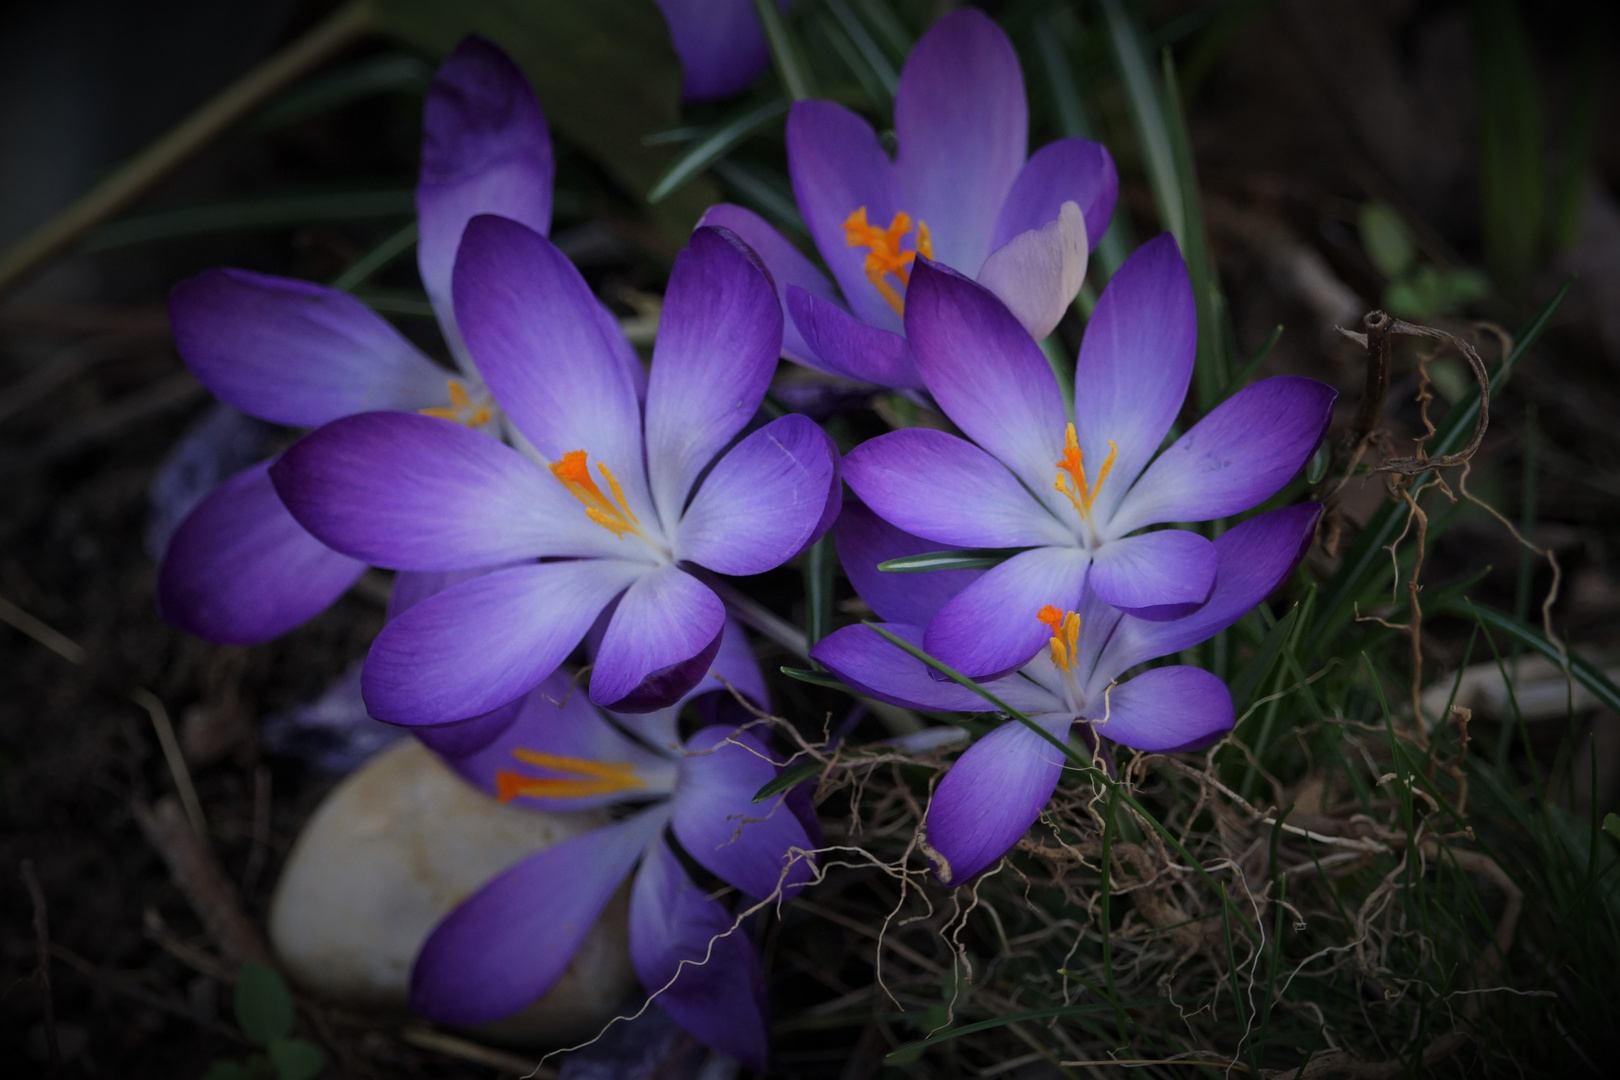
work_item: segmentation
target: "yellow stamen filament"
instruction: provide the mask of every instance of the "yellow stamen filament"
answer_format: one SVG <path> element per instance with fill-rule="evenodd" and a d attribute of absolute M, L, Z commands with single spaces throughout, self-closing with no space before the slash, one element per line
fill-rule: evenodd
<path fill-rule="evenodd" d="M 464 386 L 459 380 L 451 379 L 446 381 L 450 406 L 422 408 L 419 412 L 426 415 L 442 418 L 474 428 L 489 422 L 492 417 L 492 410 L 487 404 L 474 406 Z"/>
<path fill-rule="evenodd" d="M 513 757 L 524 763 L 563 774 L 558 777 L 532 777 L 510 770 L 498 769 L 496 773 L 497 798 L 504 803 L 518 797 L 551 798 L 581 798 L 646 788 L 644 782 L 637 776 L 633 764 L 626 762 L 604 762 L 544 753 L 517 747 L 511 751 Z"/>
<path fill-rule="evenodd" d="M 1067 496 L 1083 520 L 1088 522 L 1093 504 L 1117 457 L 1117 447 L 1113 440 L 1109 442 L 1110 452 L 1100 468 L 1094 486 L 1088 483 L 1075 428 L 1072 423 L 1067 425 L 1064 457 L 1054 464 L 1058 470 L 1054 488 Z"/>
<path fill-rule="evenodd" d="M 1051 657 L 1055 666 L 1066 672 L 1073 672 L 1077 661 L 1077 645 L 1081 622 L 1079 615 L 1072 611 L 1064 612 L 1052 605 L 1046 605 L 1037 612 L 1037 619 L 1049 627 L 1052 633 L 1050 644 Z"/>
<path fill-rule="evenodd" d="M 566 452 L 561 460 L 548 466 L 559 482 L 582 503 L 590 520 L 614 533 L 620 540 L 627 532 L 641 536 L 638 518 L 628 506 L 622 487 L 604 462 L 597 465 L 612 493 L 612 501 L 605 495 L 590 475 L 586 452 L 582 449 Z"/>
<path fill-rule="evenodd" d="M 903 301 L 898 291 L 887 278 L 892 275 L 902 286 L 909 284 L 909 272 L 917 254 L 933 259 L 931 236 L 925 223 L 918 220 L 915 250 L 902 252 L 900 244 L 912 227 L 912 220 L 904 211 L 896 213 L 887 229 L 881 229 L 868 223 L 866 206 L 850 214 L 841 227 L 845 235 L 847 247 L 868 249 L 863 269 L 868 279 L 898 315 L 903 313 Z"/>

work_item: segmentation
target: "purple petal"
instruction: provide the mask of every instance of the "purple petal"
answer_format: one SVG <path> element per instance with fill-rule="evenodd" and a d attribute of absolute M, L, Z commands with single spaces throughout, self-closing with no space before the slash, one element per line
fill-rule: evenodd
<path fill-rule="evenodd" d="M 1047 643 L 1052 633 L 1036 616 L 1048 604 L 1065 611 L 1078 609 L 1087 574 L 1087 554 L 1075 547 L 1044 547 L 1027 550 L 990 570 L 945 604 L 928 626 L 924 648 L 930 655 L 970 678 L 993 677 L 1019 668 Z"/>
<path fill-rule="evenodd" d="M 903 68 L 895 96 L 895 127 L 898 146 L 894 170 L 901 193 L 901 208 L 930 227 L 936 260 L 968 274 L 975 274 L 990 250 L 995 221 L 1026 159 L 1028 126 L 1025 92 L 1017 57 L 1005 34 L 983 13 L 969 9 L 943 17 L 917 42 Z"/>
<path fill-rule="evenodd" d="M 316 284 L 232 269 L 213 269 L 181 283 L 170 293 L 169 310 L 176 349 L 191 371 L 218 397 L 253 417 L 297 427 L 313 427 L 352 413 L 377 409 L 414 409 L 446 403 L 448 372 L 434 364 L 382 318 L 350 295 Z"/>
<path fill-rule="evenodd" d="M 677 258 L 669 280 L 653 356 L 646 411 L 646 445 L 650 483 L 659 517 L 668 524 L 678 521 L 695 479 L 753 418 L 767 390 L 781 349 L 783 314 L 768 277 L 754 255 L 734 234 L 710 227 L 694 231 L 690 244 Z"/>
<path fill-rule="evenodd" d="M 1000 461 L 966 440 L 932 429 L 908 428 L 878 436 L 856 447 L 843 461 L 843 476 L 853 490 L 874 512 L 897 527 L 925 539 L 965 547 L 1022 547 L 1050 544 L 1073 544 L 1073 534 L 1036 499 Z"/>
<path fill-rule="evenodd" d="M 748 87 L 770 62 L 770 53 L 761 24 L 750 0 L 654 0 L 662 12 L 683 70 L 682 102 L 703 102 L 731 96 Z M 778 4 L 785 12 L 788 0 L 778 0 Z"/>
<path fill-rule="evenodd" d="M 961 884 L 1005 855 L 1025 834 L 1052 796 L 1066 755 L 1019 722 L 1008 720 L 966 750 L 937 785 L 926 815 L 927 855 L 942 883 L 951 886 Z M 1041 727 L 1060 740 L 1066 740 L 1072 717 L 1054 716 L 1038 720 Z"/>
<path fill-rule="evenodd" d="M 1122 745 L 1148 752 L 1191 750 L 1207 744 L 1234 727 L 1234 708 L 1229 691 L 1221 680 L 1205 670 L 1189 666 L 1171 666 L 1152 669 L 1113 688 L 1107 695 L 1106 721 L 1102 718 L 1104 701 L 1097 700 L 1093 725 L 1095 733 Z"/>
<path fill-rule="evenodd" d="M 463 583 L 424 600 L 384 626 L 370 649 L 363 676 L 363 692 L 370 713 L 379 720 L 405 725 L 436 724 L 482 715 L 525 693 L 550 674 L 579 642 L 603 608 L 647 569 L 615 558 L 527 565 L 500 571 Z"/>
<path fill-rule="evenodd" d="M 845 626 L 819 641 L 811 650 L 811 657 L 832 671 L 840 680 L 865 695 L 903 707 L 938 711 L 983 712 L 995 709 L 985 698 L 954 682 L 935 680 L 929 667 L 878 635 L 869 625 Z M 924 631 L 922 627 L 890 623 L 884 628 L 922 648 Z M 999 680 L 991 692 L 999 694 L 1000 683 L 1013 680 Z"/>
<path fill-rule="evenodd" d="M 1217 553 L 1209 540 L 1188 530 L 1168 529 L 1105 542 L 1092 553 L 1091 587 L 1106 604 L 1128 610 L 1178 604 L 1202 603 L 1209 597 L 1216 573 Z"/>
<path fill-rule="evenodd" d="M 968 437 L 1011 469 L 1029 488 L 1051 504 L 1066 503 L 1053 489 L 1057 462 L 1062 458 L 1067 419 L 1055 376 L 1040 349 L 1023 325 L 992 292 L 968 279 L 924 263 L 914 271 L 907 301 L 906 330 L 918 368 L 933 398 Z"/>
<path fill-rule="evenodd" d="M 664 815 L 654 810 L 571 838 L 518 863 L 473 894 L 438 923 L 418 954 L 411 975 L 410 1009 L 416 1014 L 444 1023 L 475 1024 L 497 1020 L 529 1005 L 556 982 L 615 891 L 664 824 Z"/>
<path fill-rule="evenodd" d="M 270 460 L 240 472 L 207 495 L 182 521 L 165 550 L 158 575 L 157 604 L 162 618 L 183 630 L 220 644 L 249 645 L 273 639 L 325 610 L 361 576 L 366 564 L 327 548 L 303 529 L 286 510 L 269 479 Z"/>
<path fill-rule="evenodd" d="M 817 370 L 876 385 L 900 388 L 918 388 L 922 382 L 904 337 L 895 331 L 874 326 L 855 317 L 836 304 L 790 284 L 785 291 L 785 303 L 791 322 L 807 350 L 805 364 Z"/>
<path fill-rule="evenodd" d="M 739 1060 L 745 1068 L 763 1074 L 767 1065 L 768 1027 L 765 986 L 759 960 L 744 926 L 734 928 L 734 918 L 723 906 L 693 884 L 667 844 L 660 839 L 650 846 L 635 879 L 630 903 L 629 932 L 632 963 L 644 988 L 658 993 L 657 1004 L 701 1042 Z"/>
<path fill-rule="evenodd" d="M 724 605 L 708 587 L 675 566 L 663 566 L 641 575 L 623 596 L 610 622 L 594 662 L 590 686 L 590 699 L 600 706 L 622 712 L 645 712 L 669 706 L 691 690 L 706 674 L 718 650 L 725 620 Z"/>
<path fill-rule="evenodd" d="M 1304 465 L 1326 430 L 1337 391 L 1314 379 L 1286 376 L 1265 379 L 1235 394 L 1211 412 L 1154 461 L 1120 505 L 1108 527 L 1119 533 L 1167 521 L 1203 521 L 1235 514 L 1259 504 L 1282 488 Z"/>
<path fill-rule="evenodd" d="M 503 797 L 527 808 L 563 812 L 579 811 L 630 800 L 641 800 L 666 791 L 673 780 L 673 763 L 625 737 L 578 691 L 570 674 L 560 669 L 519 699 L 506 727 L 478 751 L 449 760 L 449 764 L 466 779 L 493 797 Z M 640 784 L 591 795 L 560 796 L 546 793 L 544 788 L 508 787 L 517 779 L 578 779 L 525 761 L 519 754 L 525 752 L 619 765 Z M 418 728 L 418 737 L 438 729 Z"/>
<path fill-rule="evenodd" d="M 388 620 L 396 617 L 416 604 L 463 581 L 470 580 L 506 566 L 494 566 L 466 570 L 427 572 L 400 571 L 395 574 L 389 596 L 387 612 Z"/>
<path fill-rule="evenodd" d="M 777 291 L 779 301 L 786 311 L 788 286 L 796 286 L 813 296 L 835 306 L 840 303 L 832 283 L 806 256 L 755 212 L 730 204 L 720 204 L 708 209 L 699 225 L 728 228 L 740 237 L 763 261 Z M 788 359 L 813 367 L 819 367 L 815 357 L 790 318 L 784 324 L 782 355 Z"/>
<path fill-rule="evenodd" d="M 854 313 L 871 326 L 898 332 L 901 320 L 863 272 L 867 250 L 847 245 L 842 226 L 852 213 L 865 207 L 869 224 L 884 229 L 901 208 L 893 176 L 893 167 L 869 124 L 851 111 L 832 102 L 811 100 L 794 103 L 786 125 L 787 153 L 795 200 L 816 245 Z"/>
<path fill-rule="evenodd" d="M 720 459 L 704 480 L 682 518 L 675 537 L 675 556 L 724 574 L 745 575 L 761 573 L 782 564 L 814 540 L 818 529 L 824 528 L 830 493 L 837 481 L 838 465 L 832 443 L 814 422 L 798 414 L 788 414 L 751 433 Z"/>
<path fill-rule="evenodd" d="M 443 724 L 420 726 L 413 729 L 414 736 L 432 751 L 449 761 L 475 754 L 496 739 L 515 722 L 524 700 L 519 698 L 485 714 L 465 720 Z"/>
<path fill-rule="evenodd" d="M 488 437 L 444 419 L 396 412 L 361 414 L 336 421 L 310 434 L 286 452 L 271 471 L 279 494 L 303 526 L 334 548 L 382 567 L 416 571 L 467 570 L 545 555 L 621 555 L 640 541 L 618 537 L 592 522 L 562 485 L 517 452 Z"/>
<path fill-rule="evenodd" d="M 1091 683 L 1106 682 L 1139 663 L 1193 646 L 1226 628 L 1261 601 L 1290 575 L 1312 540 L 1320 505 L 1304 504 L 1262 514 L 1235 527 L 1213 541 L 1218 560 L 1215 586 L 1207 602 L 1187 617 L 1169 621 L 1151 621 L 1124 616 L 1103 651 Z"/>
<path fill-rule="evenodd" d="M 978 280 L 1005 304 L 1023 326 L 1034 338 L 1044 338 L 1054 331 L 1084 281 L 1089 251 L 1084 218 L 1074 203 L 1065 203 L 1059 217 L 1040 229 L 1023 232 L 990 254 L 979 272 Z"/>
<path fill-rule="evenodd" d="M 983 570 L 951 570 L 905 573 L 880 571 L 877 567 L 882 561 L 956 547 L 917 537 L 888 524 L 861 503 L 846 503 L 833 533 L 839 560 L 857 593 L 881 618 L 889 622 L 925 626 L 946 601 L 983 575 Z"/>
<path fill-rule="evenodd" d="M 1069 137 L 1050 143 L 1036 151 L 1024 164 L 998 216 L 991 247 L 999 249 L 1021 233 L 1039 229 L 1057 219 L 1062 204 L 1073 201 L 1084 215 L 1088 247 L 1096 248 L 1108 226 L 1118 194 L 1118 176 L 1112 157 L 1099 143 Z"/>
<path fill-rule="evenodd" d="M 473 215 L 494 214 L 519 222 L 541 234 L 548 233 L 552 210 L 554 163 L 547 124 L 527 78 L 507 54 L 487 39 L 476 35 L 465 38 L 439 67 L 424 101 L 421 170 L 416 196 L 419 223 L 418 264 L 422 282 L 454 352 L 461 353 L 452 298 L 452 272 L 464 229 Z"/>
<path fill-rule="evenodd" d="M 1089 322 L 1078 357 L 1075 379 L 1075 422 L 1085 463 L 1101 463 L 1109 457 L 1111 441 L 1118 448 L 1109 481 L 1100 488 L 1093 515 L 1103 522 L 1158 449 L 1180 409 L 1190 381 L 1196 349 L 1196 315 L 1189 277 L 1173 237 L 1167 232 L 1143 245 L 1125 262 L 1108 283 Z"/>
<path fill-rule="evenodd" d="M 704 868 L 756 899 L 793 896 L 814 874 L 809 858 L 790 851 L 808 852 L 812 846 L 801 822 L 780 798 L 755 805 L 753 795 L 779 773 L 773 754 L 759 739 L 748 733 L 715 726 L 700 730 L 688 740 L 673 803 L 672 830 L 686 851 Z"/>
<path fill-rule="evenodd" d="M 481 215 L 469 222 L 458 254 L 454 279 L 455 308 L 469 349 L 497 401 L 516 426 L 548 460 L 556 461 L 569 451 L 585 449 L 592 465 L 605 463 L 623 485 L 635 513 L 650 509 L 645 490 L 640 405 L 617 332 L 575 268 L 550 241 L 518 223 Z"/>

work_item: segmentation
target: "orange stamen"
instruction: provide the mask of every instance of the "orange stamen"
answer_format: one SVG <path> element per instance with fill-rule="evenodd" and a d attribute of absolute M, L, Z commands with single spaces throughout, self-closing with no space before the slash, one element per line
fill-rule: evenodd
<path fill-rule="evenodd" d="M 1117 445 L 1110 439 L 1110 452 L 1100 468 L 1094 487 L 1088 483 L 1083 462 L 1083 452 L 1079 446 L 1074 425 L 1069 423 L 1066 430 L 1066 441 L 1063 458 L 1054 464 L 1058 471 L 1054 487 L 1067 496 L 1083 520 L 1088 522 L 1093 504 L 1117 457 Z"/>
<path fill-rule="evenodd" d="M 918 252 L 928 259 L 933 257 L 931 236 L 925 223 L 918 221 L 915 250 L 903 251 L 900 245 L 912 226 L 912 219 L 904 211 L 896 213 L 887 229 L 880 229 L 868 223 L 866 207 L 862 206 L 849 215 L 841 227 L 845 235 L 847 247 L 867 248 L 868 253 L 862 268 L 866 276 L 897 314 L 903 314 L 903 301 L 898 291 L 888 279 L 892 275 L 902 286 L 909 284 L 909 272 Z"/>
<path fill-rule="evenodd" d="M 475 407 L 463 384 L 458 379 L 450 379 L 446 381 L 450 406 L 429 407 L 418 410 L 422 414 L 445 419 L 475 428 L 489 422 L 492 417 L 492 409 L 486 404 Z"/>
<path fill-rule="evenodd" d="M 512 756 L 525 763 L 565 775 L 558 777 L 530 777 L 510 770 L 498 769 L 496 773 L 497 799 L 504 803 L 518 797 L 551 798 L 580 798 L 646 788 L 644 782 L 637 776 L 633 764 L 626 762 L 604 762 L 544 753 L 518 747 L 511 750 Z"/>
<path fill-rule="evenodd" d="M 598 463 L 598 468 L 607 482 L 613 496 L 610 501 L 590 475 L 586 452 L 582 449 L 567 452 L 560 461 L 551 464 L 549 468 L 556 479 L 582 503 L 589 519 L 622 539 L 627 532 L 640 536 L 639 519 L 628 506 L 622 487 L 605 463 Z"/>
<path fill-rule="evenodd" d="M 1077 645 L 1081 622 L 1079 615 L 1072 611 L 1064 612 L 1052 605 L 1046 605 L 1039 610 L 1036 617 L 1052 631 L 1050 647 L 1053 662 L 1061 671 L 1072 672 L 1077 662 Z"/>

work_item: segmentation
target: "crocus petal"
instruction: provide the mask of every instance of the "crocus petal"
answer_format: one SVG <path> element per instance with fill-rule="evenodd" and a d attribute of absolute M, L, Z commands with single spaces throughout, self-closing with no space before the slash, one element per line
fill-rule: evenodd
<path fill-rule="evenodd" d="M 501 874 L 459 905 L 433 930 L 417 956 L 411 975 L 410 1008 L 414 1013 L 443 1023 L 476 1024 L 500 1019 L 532 1003 L 558 980 L 604 907 L 664 823 L 664 813 L 655 810 L 571 838 L 526 859 Z"/>
<path fill-rule="evenodd" d="M 925 626 L 944 603 L 983 574 L 983 570 L 948 570 L 907 573 L 879 571 L 878 564 L 886 560 L 955 548 L 904 532 L 881 519 L 863 504 L 852 502 L 845 505 L 834 529 L 834 540 L 840 563 L 860 597 L 883 619 L 890 622 Z"/>
<path fill-rule="evenodd" d="M 1189 276 L 1173 237 L 1167 232 L 1141 246 L 1110 279 L 1087 326 L 1078 357 L 1075 379 L 1074 417 L 1084 461 L 1089 469 L 1101 465 L 1117 446 L 1117 455 L 1107 482 L 1099 487 L 1093 512 L 1095 519 L 1106 521 L 1121 497 L 1158 449 L 1180 409 L 1190 381 L 1196 351 L 1196 315 Z"/>
<path fill-rule="evenodd" d="M 666 526 L 678 521 L 696 477 L 754 416 L 768 387 L 781 349 L 783 314 L 768 277 L 754 254 L 734 234 L 714 228 L 700 228 L 693 233 L 689 246 L 677 257 L 670 277 L 653 354 L 645 421 L 648 471 L 656 509 Z"/>
<path fill-rule="evenodd" d="M 751 433 L 724 456 L 704 480 L 680 522 L 675 541 L 675 556 L 724 574 L 745 575 L 761 573 L 782 564 L 815 539 L 817 529 L 823 528 L 830 492 L 837 480 L 836 450 L 818 426 L 803 415 L 788 414 Z"/>
<path fill-rule="evenodd" d="M 466 779 L 490 795 L 529 808 L 565 812 L 588 809 L 628 800 L 646 800 L 650 795 L 668 791 L 675 777 L 671 761 L 642 747 L 619 732 L 576 688 L 569 673 L 559 669 L 518 700 L 506 727 L 478 751 L 450 759 L 449 764 Z M 615 766 L 628 776 L 617 790 L 555 795 L 556 788 L 516 786 L 521 779 L 576 781 L 593 777 L 535 764 L 533 754 Z M 418 728 L 419 737 L 437 728 Z"/>
<path fill-rule="evenodd" d="M 364 573 L 365 564 L 326 547 L 302 528 L 283 506 L 268 475 L 270 460 L 240 472 L 207 495 L 182 521 L 164 552 L 157 583 L 157 608 L 168 623 L 219 644 L 250 645 L 273 639 L 322 612 Z"/>
<path fill-rule="evenodd" d="M 1075 547 L 1046 547 L 1027 550 L 990 570 L 945 604 L 928 626 L 924 649 L 938 660 L 972 678 L 991 677 L 1015 670 L 1029 660 L 1050 639 L 1051 630 L 1036 617 L 1041 608 L 1051 605 L 1064 612 L 1078 608 L 1087 575 L 1088 555 Z"/>
<path fill-rule="evenodd" d="M 634 539 L 625 542 L 592 522 L 562 485 L 516 451 L 470 429 L 440 418 L 394 412 L 361 414 L 336 421 L 308 435 L 284 454 L 271 471 L 283 501 L 304 526 L 331 547 L 385 568 L 421 571 L 462 570 L 546 555 L 615 555 L 644 546 Z"/>
<path fill-rule="evenodd" d="M 549 240 L 526 227 L 502 218 L 480 215 L 468 223 L 457 257 L 453 288 L 457 318 L 470 351 L 492 393 L 515 425 L 547 460 L 556 461 L 570 451 L 586 449 L 592 464 L 605 464 L 620 481 L 636 514 L 650 508 L 645 492 L 640 408 L 633 382 L 601 307 L 576 269 Z"/>
<path fill-rule="evenodd" d="M 964 547 L 1020 547 L 1073 544 L 1073 535 L 1036 499 L 1001 462 L 967 440 L 933 429 L 907 428 L 878 436 L 857 446 L 843 461 L 843 476 L 853 490 L 874 512 L 898 528 L 926 539 Z"/>
<path fill-rule="evenodd" d="M 1260 503 L 1281 489 L 1303 466 L 1325 433 L 1337 391 L 1316 380 L 1292 376 L 1268 378 L 1238 392 L 1211 412 L 1155 460 L 1119 506 L 1109 525 L 1110 531 L 1122 534 L 1147 525 L 1170 521 L 1203 521 L 1238 513 Z"/>
<path fill-rule="evenodd" d="M 811 100 L 794 103 L 785 130 L 790 175 L 797 204 L 814 241 L 854 313 L 864 322 L 891 331 L 900 330 L 900 318 L 865 275 L 866 249 L 848 246 L 842 226 L 852 213 L 864 207 L 870 225 L 886 229 L 897 210 L 905 209 L 898 204 L 892 165 L 869 124 L 847 108 L 828 101 Z"/>
<path fill-rule="evenodd" d="M 953 765 L 936 788 L 926 816 L 927 854 L 940 881 L 950 887 L 964 882 L 994 862 L 1013 847 L 1035 821 L 1055 790 L 1065 758 L 1064 753 L 1018 721 L 1007 721 L 976 742 Z M 1041 727 L 1059 740 L 1065 740 L 1073 718 L 1062 714 L 1037 720 Z"/>
<path fill-rule="evenodd" d="M 1100 144 L 1075 137 L 1054 141 L 1036 151 L 1023 166 L 998 216 L 991 250 L 1002 247 L 1019 234 L 1041 228 L 1057 219 L 1063 203 L 1074 202 L 1085 217 L 1087 246 L 1094 249 L 1107 229 L 1117 197 L 1118 179 L 1113 159 Z"/>
<path fill-rule="evenodd" d="M 686 851 L 704 868 L 756 899 L 793 895 L 814 875 L 811 863 L 803 853 L 812 846 L 801 822 L 779 797 L 756 805 L 752 797 L 778 773 L 772 752 L 756 736 L 717 725 L 701 729 L 688 740 L 673 801 L 672 830 Z"/>
<path fill-rule="evenodd" d="M 1101 700 L 1094 709 L 1094 731 L 1106 739 L 1141 751 L 1152 752 L 1191 750 L 1207 744 L 1234 727 L 1234 710 L 1231 696 L 1224 683 L 1211 673 L 1195 667 L 1178 665 L 1152 669 L 1112 689 L 1106 696 L 1106 711 Z"/>
<path fill-rule="evenodd" d="M 1215 587 L 1207 602 L 1190 615 L 1172 621 L 1151 621 L 1124 616 L 1102 652 L 1092 683 L 1106 682 L 1139 663 L 1196 645 L 1235 622 L 1287 578 L 1310 544 L 1321 507 L 1317 504 L 1304 504 L 1262 514 L 1231 529 L 1213 542 L 1218 560 Z"/>
<path fill-rule="evenodd" d="M 725 619 L 724 605 L 708 587 L 675 566 L 663 566 L 640 577 L 625 593 L 611 619 L 594 662 L 590 686 L 590 699 L 600 706 L 622 712 L 645 712 L 671 705 L 696 685 L 708 670 L 719 646 Z"/>
<path fill-rule="evenodd" d="M 699 225 L 726 228 L 738 235 L 763 261 L 775 286 L 782 308 L 787 311 L 787 290 L 790 285 L 798 287 L 813 296 L 835 306 L 840 302 L 830 280 L 807 257 L 755 212 L 733 204 L 719 204 L 706 211 Z M 815 357 L 791 319 L 784 320 L 782 355 L 788 359 L 812 367 L 818 367 Z"/>
<path fill-rule="evenodd" d="M 428 359 L 385 320 L 348 294 L 312 283 L 225 268 L 209 270 L 176 286 L 169 297 L 169 313 L 177 351 L 190 369 L 219 398 L 251 416 L 294 427 L 313 427 L 352 413 L 376 409 L 415 409 L 447 403 L 447 372 Z"/>
<path fill-rule="evenodd" d="M 413 729 L 414 736 L 432 751 L 449 761 L 474 755 L 495 740 L 515 722 L 525 699 L 519 698 L 487 713 L 464 720 L 443 724 L 419 726 Z"/>
<path fill-rule="evenodd" d="M 977 276 L 980 283 L 997 295 L 1033 338 L 1044 338 L 1054 330 L 1084 281 L 1089 249 L 1084 218 L 1075 202 L 1065 203 L 1058 218 L 1039 229 L 1020 234 L 990 254 Z"/>
<path fill-rule="evenodd" d="M 943 410 L 970 439 L 1001 461 L 1050 504 L 1067 503 L 1053 489 L 1057 462 L 1062 458 L 1067 419 L 1055 376 L 1041 351 L 1024 326 L 992 292 L 966 278 L 925 263 L 915 269 L 907 295 L 906 332 L 924 382 Z"/>
<path fill-rule="evenodd" d="M 936 260 L 971 275 L 976 273 L 989 251 L 996 218 L 1026 159 L 1028 126 L 1024 85 L 1017 57 L 1005 34 L 983 13 L 968 8 L 940 19 L 919 39 L 902 70 L 895 96 L 896 159 L 894 169 L 901 195 L 901 209 L 929 226 Z"/>
<path fill-rule="evenodd" d="M 683 70 L 682 101 L 703 102 L 730 96 L 746 88 L 766 67 L 771 58 L 762 27 L 750 0 L 655 0 L 663 15 Z M 779 6 L 785 9 L 788 0 L 779 0 Z"/>
<path fill-rule="evenodd" d="M 407 725 L 443 723 L 481 715 L 523 694 L 549 675 L 578 643 L 602 609 L 646 569 L 614 558 L 526 565 L 493 573 L 461 584 L 426 599 L 385 625 L 372 645 L 363 674 L 362 687 L 368 709 L 376 719 Z"/>
<path fill-rule="evenodd" d="M 921 387 L 922 382 L 904 337 L 893 330 L 871 325 L 852 315 L 837 304 L 790 284 L 786 289 L 785 303 L 791 322 L 807 349 L 806 365 L 824 372 L 876 385 L 903 388 Z"/>
<path fill-rule="evenodd" d="M 631 959 L 641 984 L 650 992 L 657 992 L 657 1004 L 698 1040 L 740 1061 L 745 1068 L 763 1074 L 767 1064 L 768 1036 L 765 986 L 759 959 L 744 927 L 734 927 L 733 915 L 690 880 L 677 858 L 661 838 L 649 847 L 634 881 L 630 902 L 629 931 Z"/>
<path fill-rule="evenodd" d="M 395 574 L 390 590 L 386 617 L 392 619 L 428 597 L 460 583 L 506 567 L 505 565 L 453 571 L 420 572 L 402 571 Z"/>
<path fill-rule="evenodd" d="M 1094 551 L 1090 582 L 1097 595 L 1109 605 L 1128 610 L 1176 604 L 1202 603 L 1209 597 L 1216 573 L 1217 553 L 1209 540 L 1188 530 L 1168 529 L 1106 542 Z"/>
<path fill-rule="evenodd" d="M 850 686 L 867 695 L 904 707 L 940 711 L 971 712 L 993 711 L 995 707 L 982 696 L 953 681 L 939 681 L 928 666 L 878 635 L 871 626 L 857 625 L 839 629 L 816 644 L 810 655 Z M 1010 707 L 1029 713 L 1050 712 L 1059 706 L 1058 699 L 1028 679 L 1016 674 L 984 684 L 987 690 Z M 922 648 L 924 631 L 922 627 L 888 623 L 885 629 Z"/>
<path fill-rule="evenodd" d="M 420 277 L 444 331 L 458 357 L 462 350 L 452 302 L 452 275 L 457 249 L 468 221 L 477 214 L 494 214 L 519 222 L 543 235 L 549 230 L 552 208 L 554 162 L 547 124 L 527 78 L 506 53 L 485 38 L 470 35 L 453 50 L 436 73 L 424 100 L 421 172 L 416 194 L 419 225 L 417 252 Z"/>

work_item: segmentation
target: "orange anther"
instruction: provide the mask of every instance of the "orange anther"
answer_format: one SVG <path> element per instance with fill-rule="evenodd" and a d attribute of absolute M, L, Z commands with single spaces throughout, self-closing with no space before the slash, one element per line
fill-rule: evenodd
<path fill-rule="evenodd" d="M 868 279 L 898 315 L 903 313 L 903 301 L 898 291 L 888 279 L 891 275 L 903 286 L 909 283 L 909 272 L 917 253 L 932 259 L 931 237 L 925 223 L 917 222 L 916 250 L 901 250 L 901 244 L 912 227 L 912 219 L 904 211 L 896 213 L 887 229 L 880 229 L 868 223 L 866 207 L 862 206 L 849 215 L 841 227 L 845 235 L 847 246 L 869 250 L 862 268 Z"/>
<path fill-rule="evenodd" d="M 518 747 L 511 751 L 513 757 L 527 764 L 563 774 L 559 776 L 534 777 L 499 768 L 496 773 L 497 799 L 504 803 L 518 797 L 551 798 L 581 798 L 645 788 L 644 782 L 637 776 L 633 764 L 626 762 L 605 762 L 545 753 Z"/>
<path fill-rule="evenodd" d="M 604 462 L 597 465 L 613 494 L 612 500 L 603 492 L 590 475 L 586 452 L 582 449 L 566 452 L 560 461 L 552 463 L 549 468 L 556 479 L 582 503 L 589 519 L 621 538 L 628 532 L 640 535 L 639 519 L 628 506 L 622 487 Z"/>
<path fill-rule="evenodd" d="M 1083 461 L 1083 452 L 1079 447 L 1075 426 L 1071 423 L 1067 425 L 1064 455 L 1055 465 L 1058 471 L 1054 487 L 1067 496 L 1083 520 L 1089 521 L 1092 506 L 1117 457 L 1117 445 L 1110 439 L 1110 453 L 1103 463 L 1094 485 L 1088 484 Z"/>

